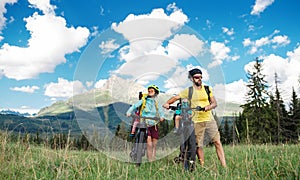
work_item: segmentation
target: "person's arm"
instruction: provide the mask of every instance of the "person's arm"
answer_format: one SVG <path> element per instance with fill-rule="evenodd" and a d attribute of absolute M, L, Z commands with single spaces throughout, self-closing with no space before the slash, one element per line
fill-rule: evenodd
<path fill-rule="evenodd" d="M 164 121 L 165 117 L 164 116 L 164 112 L 161 105 L 160 107 L 159 105 L 158 109 L 159 113 L 160 121 Z"/>
<path fill-rule="evenodd" d="M 205 107 L 205 111 L 208 111 L 213 109 L 217 107 L 217 102 L 214 96 L 210 97 L 211 102 L 210 105 L 209 105 Z"/>
<path fill-rule="evenodd" d="M 164 108 L 169 109 L 170 104 L 172 104 L 181 98 L 180 97 L 179 95 L 176 95 L 172 97 L 168 100 L 167 101 L 163 106 Z"/>
<path fill-rule="evenodd" d="M 128 117 L 131 116 L 132 111 L 142 105 L 142 100 L 139 100 L 136 104 L 132 105 L 127 111 L 126 114 Z"/>

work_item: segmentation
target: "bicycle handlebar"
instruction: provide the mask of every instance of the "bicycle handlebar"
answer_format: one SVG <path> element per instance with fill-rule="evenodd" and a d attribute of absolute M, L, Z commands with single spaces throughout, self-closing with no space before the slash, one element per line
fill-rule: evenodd
<path fill-rule="evenodd" d="M 169 109 L 174 110 L 172 111 L 183 109 L 188 111 L 189 110 L 203 111 L 206 109 L 203 107 L 198 106 L 194 108 L 188 107 L 183 107 L 179 108 L 176 106 L 169 106 Z"/>
<path fill-rule="evenodd" d="M 135 114 L 131 114 L 130 117 L 142 119 L 149 119 L 158 121 L 161 119 L 158 117 L 148 117 L 140 116 Z"/>

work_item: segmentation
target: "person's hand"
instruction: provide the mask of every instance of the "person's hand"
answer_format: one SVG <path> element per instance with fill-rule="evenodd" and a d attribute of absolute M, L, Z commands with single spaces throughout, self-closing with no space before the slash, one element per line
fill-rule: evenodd
<path fill-rule="evenodd" d="M 132 115 L 130 114 L 126 114 L 127 117 L 130 117 Z"/>
<path fill-rule="evenodd" d="M 170 104 L 167 103 L 163 105 L 164 108 L 169 109 L 170 108 Z"/>
<path fill-rule="evenodd" d="M 206 106 L 205 105 L 205 110 L 204 111 L 206 112 L 212 109 L 212 106 L 210 105 Z"/>

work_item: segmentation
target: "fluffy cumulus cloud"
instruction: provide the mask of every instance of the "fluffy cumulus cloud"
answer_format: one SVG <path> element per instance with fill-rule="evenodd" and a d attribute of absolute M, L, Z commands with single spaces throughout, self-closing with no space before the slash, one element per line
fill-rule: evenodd
<path fill-rule="evenodd" d="M 244 82 L 241 78 L 240 80 L 232 82 L 233 83 L 223 84 L 217 84 L 213 87 L 214 91 L 214 94 L 217 99 L 221 99 L 222 101 L 235 103 L 239 104 L 243 104 L 247 101 L 245 101 L 245 96 L 247 92 L 246 82 Z"/>
<path fill-rule="evenodd" d="M 34 93 L 35 91 L 41 89 L 37 86 L 24 86 L 20 87 L 17 87 L 9 88 L 14 91 L 18 91 L 28 93 Z"/>
<path fill-rule="evenodd" d="M 263 51 L 263 47 L 269 45 L 274 49 L 288 45 L 290 42 L 288 36 L 284 35 L 276 35 L 280 32 L 277 30 L 276 30 L 270 35 L 265 37 L 261 37 L 261 38 L 256 40 L 252 40 L 249 38 L 245 38 L 243 41 L 244 48 L 245 47 L 250 47 L 249 51 L 247 52 L 250 54 L 252 54 Z"/>
<path fill-rule="evenodd" d="M 55 16 L 54 11 L 55 7 L 50 5 L 49 1 L 30 0 L 31 7 L 40 9 L 44 14 L 39 14 L 36 12 L 31 16 L 24 19 L 27 29 L 30 33 L 30 38 L 28 39 L 28 43 L 26 47 L 22 47 L 11 45 L 5 42 L 0 49 L 0 69 L 3 75 L 9 78 L 19 80 L 35 78 L 41 73 L 49 72 L 53 72 L 56 66 L 66 62 L 65 55 L 78 51 L 80 47 L 84 46 L 87 42 L 90 33 L 88 29 L 83 27 L 67 27 L 66 21 L 63 17 Z"/>
<path fill-rule="evenodd" d="M 168 73 L 170 70 L 175 69 L 179 61 L 188 59 L 204 52 L 204 41 L 195 35 L 186 33 L 184 34 L 173 34 L 178 30 L 184 26 L 189 20 L 187 16 L 183 13 L 181 9 L 177 8 L 175 2 L 167 7 L 168 13 L 161 8 L 153 9 L 151 13 L 138 15 L 131 14 L 127 16 L 123 22 L 112 24 L 112 29 L 117 32 L 123 35 L 124 38 L 128 40 L 129 44 L 121 48 L 119 52 L 121 60 L 125 62 L 115 72 L 129 77 L 138 78 L 141 83 L 145 84 L 153 80 L 157 79 L 160 75 Z"/>
<path fill-rule="evenodd" d="M 214 59 L 212 63 L 209 64 L 209 67 L 212 67 L 222 64 L 223 61 L 227 59 L 229 59 L 229 57 L 228 53 L 230 53 L 230 48 L 226 47 L 227 46 L 223 43 L 218 42 L 214 41 L 212 41 L 211 44 L 210 48 L 210 52 L 212 53 Z"/>
<path fill-rule="evenodd" d="M 84 85 L 79 81 L 69 81 L 65 79 L 61 78 L 58 78 L 58 82 L 56 83 L 52 82 L 48 84 L 45 85 L 45 95 L 54 98 L 69 98 L 75 95 L 83 93 L 87 91 Z"/>
<path fill-rule="evenodd" d="M 299 82 L 300 74 L 299 70 L 300 64 L 300 46 L 294 49 L 294 50 L 287 53 L 287 57 L 285 58 L 282 57 L 274 54 L 269 54 L 271 55 L 261 57 L 262 61 L 263 68 L 262 73 L 266 76 L 265 79 L 270 87 L 269 86 L 269 90 L 273 93 L 275 92 L 275 72 L 277 75 L 278 87 L 280 91 L 284 101 L 287 103 L 289 102 L 292 95 L 292 91 L 293 87 L 297 94 L 299 94 L 300 93 Z M 245 66 L 245 71 L 247 72 L 248 71 L 252 72 L 253 70 L 253 66 L 254 62 L 251 62 L 246 65 Z"/>
<path fill-rule="evenodd" d="M 202 52 L 204 52 L 204 42 L 196 37 L 195 35 L 183 34 L 176 34 L 175 36 L 170 42 L 166 48 L 165 48 L 168 53 L 168 56 L 172 58 L 173 59 L 187 59 L 190 57 L 195 56 L 195 57 L 199 55 Z"/>
<path fill-rule="evenodd" d="M 256 0 L 251 12 L 251 15 L 260 15 L 260 13 L 261 13 L 269 6 L 273 3 L 274 3 L 275 0 Z"/>

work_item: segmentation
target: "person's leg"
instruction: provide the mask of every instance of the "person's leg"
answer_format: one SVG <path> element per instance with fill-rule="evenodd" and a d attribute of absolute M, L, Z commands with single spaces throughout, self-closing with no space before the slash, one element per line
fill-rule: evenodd
<path fill-rule="evenodd" d="M 196 150 L 197 156 L 198 158 L 201 166 L 205 165 L 204 164 L 204 155 L 203 148 L 201 147 L 197 147 L 197 152 Z"/>
<path fill-rule="evenodd" d="M 201 165 L 205 164 L 204 163 L 204 158 L 203 145 L 204 135 L 206 124 L 205 122 L 199 122 L 201 123 L 196 123 L 194 124 L 196 140 L 197 145 L 197 149 L 196 153 Z"/>
<path fill-rule="evenodd" d="M 214 142 L 214 146 L 215 144 L 216 151 L 218 158 L 220 161 L 222 166 L 224 167 L 228 166 L 226 164 L 225 156 L 221 141 L 219 140 L 215 141 Z"/>
<path fill-rule="evenodd" d="M 152 146 L 152 160 L 153 162 L 156 158 L 156 147 L 159 136 L 158 127 L 156 126 L 152 126 L 151 129 Z"/>
<path fill-rule="evenodd" d="M 158 140 L 154 138 L 152 138 L 152 157 L 151 161 L 155 161 L 156 157 L 156 145 Z"/>
<path fill-rule="evenodd" d="M 139 122 L 138 120 L 135 120 L 133 124 L 132 131 L 131 129 L 131 134 L 135 134 L 135 132 L 137 125 Z"/>
<path fill-rule="evenodd" d="M 175 118 L 175 128 L 179 128 L 179 122 L 181 117 L 179 116 L 181 115 L 176 115 Z"/>
<path fill-rule="evenodd" d="M 226 167 L 226 163 L 225 156 L 222 144 L 220 138 L 220 133 L 219 133 L 216 121 L 213 119 L 207 123 L 207 129 L 206 127 L 209 136 L 213 138 L 211 139 L 215 146 L 216 151 L 218 158 L 220 162 L 223 167 Z"/>
<path fill-rule="evenodd" d="M 173 131 L 175 134 L 178 133 L 179 129 L 179 125 L 181 118 L 181 116 L 180 115 L 176 115 L 175 118 L 175 127 Z"/>
<path fill-rule="evenodd" d="M 148 161 L 152 161 L 153 157 L 153 145 L 151 136 L 148 136 L 147 141 L 147 155 Z"/>

